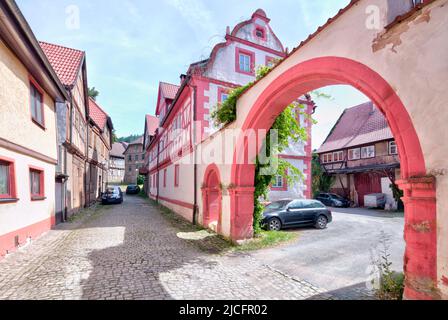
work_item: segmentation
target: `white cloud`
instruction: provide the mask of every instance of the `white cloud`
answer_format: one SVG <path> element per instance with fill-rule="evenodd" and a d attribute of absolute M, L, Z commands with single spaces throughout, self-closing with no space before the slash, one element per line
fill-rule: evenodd
<path fill-rule="evenodd" d="M 203 36 L 204 30 L 208 34 L 212 34 L 216 33 L 217 27 L 215 23 L 210 10 L 208 10 L 201 0 L 166 0 L 166 3 L 178 10 L 181 15 L 186 19 L 188 24 L 193 28 L 198 35 Z M 200 30 L 196 29 L 199 27 Z"/>

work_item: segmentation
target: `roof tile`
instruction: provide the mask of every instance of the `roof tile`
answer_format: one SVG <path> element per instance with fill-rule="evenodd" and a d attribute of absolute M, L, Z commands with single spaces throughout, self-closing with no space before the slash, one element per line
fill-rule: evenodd
<path fill-rule="evenodd" d="M 324 143 L 318 150 L 319 153 L 329 152 L 371 143 L 386 140 L 393 139 L 393 135 L 389 127 L 386 119 L 382 113 L 372 102 L 369 102 L 364 104 L 345 110 L 341 117 Z"/>
<path fill-rule="evenodd" d="M 105 127 L 108 119 L 108 116 L 106 112 L 91 98 L 89 98 L 89 116 L 102 131 Z"/>
<path fill-rule="evenodd" d="M 172 84 L 161 82 L 160 85 L 161 90 L 162 94 L 165 98 L 166 99 L 174 100 L 178 91 L 180 88 L 181 87 L 173 84 Z"/>
<path fill-rule="evenodd" d="M 49 61 L 59 78 L 62 83 L 66 86 L 72 86 L 76 81 L 85 53 L 82 51 L 53 44 L 48 43 L 44 42 L 39 42 L 41 47 L 46 55 Z"/>

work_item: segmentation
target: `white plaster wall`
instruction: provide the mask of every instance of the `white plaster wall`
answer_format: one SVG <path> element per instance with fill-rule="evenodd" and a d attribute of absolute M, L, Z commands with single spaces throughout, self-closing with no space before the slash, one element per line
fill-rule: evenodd
<path fill-rule="evenodd" d="M 271 190 L 269 193 L 269 201 L 275 201 L 285 199 L 306 199 L 305 194 L 307 187 L 305 183 L 307 176 L 308 175 L 304 175 L 303 180 L 301 179 L 292 185 L 288 184 L 288 191 L 279 191 Z M 302 172 L 304 172 L 307 168 L 307 167 L 303 160 L 292 159 L 288 159 L 287 161 Z"/>
<path fill-rule="evenodd" d="M 18 153 L 16 153 L 0 147 L 0 155 L 15 160 L 15 171 L 17 196 L 20 200 L 16 203 L 4 204 L 0 204 L 0 235 L 2 235 L 24 228 L 33 224 L 45 221 L 55 215 L 55 166 Z M 33 166 L 41 168 L 45 170 L 45 180 L 44 184 L 46 201 L 31 201 L 30 193 L 29 174 L 29 166 Z"/>
<path fill-rule="evenodd" d="M 0 40 L 0 137 L 35 151 L 42 153 L 51 158 L 57 159 L 57 138 L 56 125 L 55 104 L 51 97 L 47 94 L 44 95 L 44 108 L 45 130 L 33 123 L 31 119 L 30 96 L 30 85 L 29 74 L 27 70 L 9 49 Z"/>
<path fill-rule="evenodd" d="M 167 172 L 167 176 L 166 187 L 164 187 L 164 169 L 160 171 L 160 180 L 159 184 L 160 188 L 159 195 L 164 198 L 179 201 L 193 205 L 194 201 L 193 193 L 194 177 L 194 173 L 193 166 L 184 164 L 178 161 L 166 168 Z M 176 206 L 175 211 L 187 218 L 191 221 L 192 219 L 193 209 L 187 208 L 180 206 Z M 179 187 L 175 187 L 174 181 L 175 175 L 175 165 L 180 164 L 179 177 Z M 165 205 L 171 208 L 174 204 L 170 203 Z M 155 195 L 156 190 L 152 191 Z"/>
<path fill-rule="evenodd" d="M 437 178 L 438 242 L 438 263 L 439 279 L 448 274 L 448 196 L 448 161 L 446 156 L 448 152 L 446 124 L 448 120 L 446 88 L 448 81 L 448 59 L 443 58 L 448 56 L 448 0 L 439 0 L 425 7 L 429 20 L 421 19 L 409 23 L 408 28 L 400 34 L 396 45 L 390 44 L 375 52 L 372 47 L 377 35 L 384 30 L 367 29 L 366 22 L 369 17 L 366 13 L 368 6 L 376 6 L 380 9 L 382 28 L 387 20 L 387 0 L 364 0 L 355 5 L 341 17 L 321 32 L 310 42 L 296 52 L 239 100 L 237 126 L 241 126 L 248 113 L 252 104 L 271 81 L 293 66 L 313 58 L 324 56 L 346 57 L 361 62 L 377 72 L 396 90 L 411 117 L 421 143 L 426 163 L 428 174 L 435 174 Z M 448 286 L 441 285 L 442 293 L 448 296 Z"/>
<path fill-rule="evenodd" d="M 206 72 L 206 76 L 215 79 L 236 84 L 244 85 L 256 78 L 253 76 L 236 72 L 235 68 L 236 50 L 237 47 L 245 50 L 251 51 L 255 53 L 255 71 L 258 66 L 266 64 L 266 56 L 277 58 L 280 57 L 259 49 L 241 43 L 231 42 L 229 45 L 223 48 L 219 49 L 213 66 Z"/>
<path fill-rule="evenodd" d="M 270 29 L 267 22 L 259 18 L 255 18 L 255 25 L 264 27 L 266 30 L 266 34 L 267 42 L 254 36 L 254 28 L 255 28 L 254 24 L 249 24 L 244 26 L 237 32 L 236 37 L 252 42 L 256 43 L 263 46 L 266 46 L 274 50 L 281 52 L 283 49 L 278 40 L 274 36 L 274 35 Z"/>

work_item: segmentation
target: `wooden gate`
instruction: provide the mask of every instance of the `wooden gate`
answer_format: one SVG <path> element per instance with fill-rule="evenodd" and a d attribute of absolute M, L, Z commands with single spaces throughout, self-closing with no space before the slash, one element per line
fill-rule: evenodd
<path fill-rule="evenodd" d="M 358 202 L 361 207 L 364 206 L 364 197 L 369 194 L 382 193 L 381 180 L 384 176 L 378 173 L 371 172 L 367 173 L 361 173 L 355 174 L 355 187 L 358 194 Z"/>

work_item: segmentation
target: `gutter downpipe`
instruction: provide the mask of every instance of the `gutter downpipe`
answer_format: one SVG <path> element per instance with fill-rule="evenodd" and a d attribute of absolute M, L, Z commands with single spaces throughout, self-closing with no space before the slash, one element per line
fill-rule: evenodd
<path fill-rule="evenodd" d="M 157 142 L 157 159 L 156 174 L 157 172 L 156 181 L 157 179 L 156 183 L 157 183 L 156 203 L 159 204 L 159 199 L 160 177 L 159 167 L 160 165 L 160 144 L 158 140 Z"/>
<path fill-rule="evenodd" d="M 197 225 L 198 205 L 198 201 L 197 197 L 198 193 L 197 182 L 198 181 L 197 176 L 197 170 L 198 172 L 197 163 L 197 155 L 196 142 L 197 134 L 196 130 L 197 112 L 197 86 L 193 85 L 193 128 L 192 133 L 193 137 L 192 141 L 193 145 L 194 161 L 194 197 L 193 220 L 193 225 Z"/>

